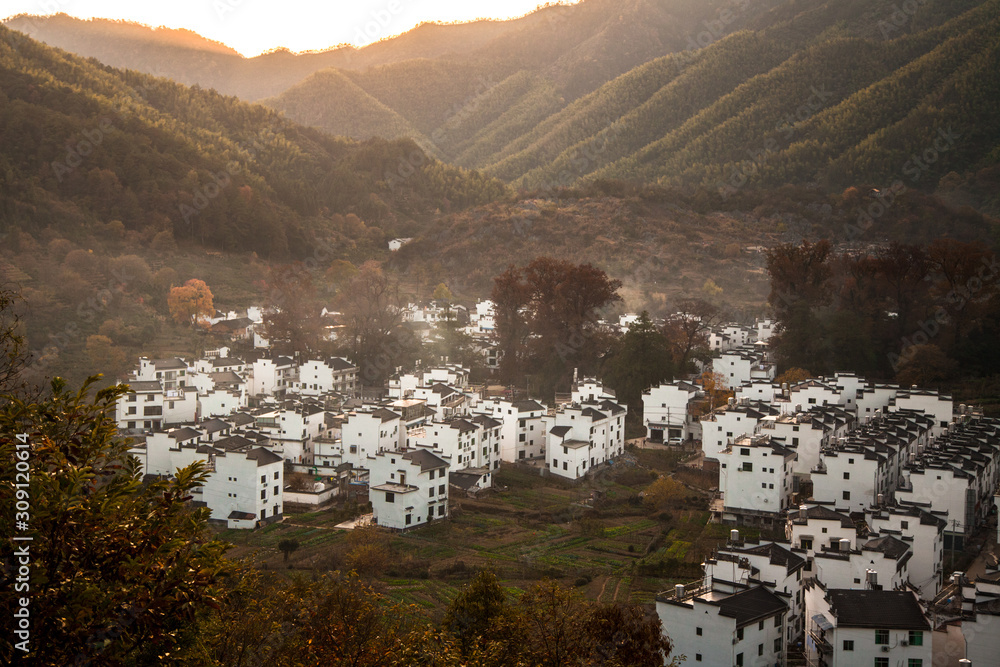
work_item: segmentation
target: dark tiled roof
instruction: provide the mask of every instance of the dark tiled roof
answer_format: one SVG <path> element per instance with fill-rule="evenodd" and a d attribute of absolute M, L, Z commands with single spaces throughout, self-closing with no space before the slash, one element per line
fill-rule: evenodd
<path fill-rule="evenodd" d="M 919 603 L 913 593 L 906 591 L 831 589 L 827 593 L 832 609 L 836 616 L 838 627 L 897 629 L 930 630 L 930 626 Z"/>
<path fill-rule="evenodd" d="M 421 470 L 428 470 L 438 468 L 446 467 L 450 464 L 427 450 L 421 449 L 407 451 L 402 454 L 402 458 L 406 459 L 420 466 Z"/>
<path fill-rule="evenodd" d="M 814 506 L 808 508 L 804 513 L 800 510 L 798 513 L 798 519 L 805 519 L 803 518 L 826 520 L 836 520 L 841 522 L 842 527 L 847 528 L 855 528 L 854 522 L 846 515 L 835 511 L 823 506 Z"/>
<path fill-rule="evenodd" d="M 255 514 L 236 510 L 234 510 L 226 517 L 230 520 L 253 520 L 257 518 Z"/>
<path fill-rule="evenodd" d="M 520 400 L 513 403 L 513 408 L 520 412 L 525 412 L 542 410 L 546 409 L 539 402 L 532 400 Z"/>
<path fill-rule="evenodd" d="M 561 437 L 566 435 L 570 430 L 571 432 L 571 427 L 567 426 L 554 426 L 549 432 L 557 437 Z"/>
<path fill-rule="evenodd" d="M 227 437 L 214 442 L 214 446 L 220 449 L 228 451 L 234 451 L 239 449 L 252 447 L 255 443 L 245 437 L 237 435 Z"/>
<path fill-rule="evenodd" d="M 382 422 L 385 422 L 401 418 L 401 415 L 384 408 L 380 408 L 373 411 L 372 414 L 377 417 L 380 418 Z"/>
<path fill-rule="evenodd" d="M 625 412 L 625 409 L 621 405 L 609 400 L 605 400 L 600 403 L 600 407 L 604 410 L 609 411 L 612 415 L 616 415 Z"/>
<path fill-rule="evenodd" d="M 225 421 L 215 418 L 217 419 L 212 419 L 202 422 L 199 426 L 206 434 L 226 430 L 231 428 L 231 425 Z"/>
<path fill-rule="evenodd" d="M 502 426 L 502 422 L 499 421 L 485 415 L 478 415 L 474 417 L 473 416 L 472 421 L 481 425 L 485 428 L 494 428 Z"/>
<path fill-rule="evenodd" d="M 200 431 L 187 427 L 185 427 L 176 429 L 169 434 L 170 437 L 175 440 L 188 440 L 202 435 Z"/>
<path fill-rule="evenodd" d="M 283 460 L 280 456 L 262 447 L 258 447 L 247 452 L 246 457 L 248 459 L 257 461 L 257 466 L 260 467 L 279 462 Z"/>
<path fill-rule="evenodd" d="M 132 392 L 162 391 L 162 387 L 160 381 L 132 381 L 127 382 Z"/>
<path fill-rule="evenodd" d="M 156 369 L 161 371 L 176 370 L 186 370 L 187 366 L 183 360 L 175 357 L 176 358 L 153 360 L 153 365 Z"/>
<path fill-rule="evenodd" d="M 772 542 L 753 547 L 737 550 L 740 553 L 759 555 L 765 555 L 769 557 L 770 564 L 774 565 L 785 566 L 788 573 L 792 572 L 801 567 L 805 564 L 805 559 L 794 553 L 790 550 Z"/>
<path fill-rule="evenodd" d="M 862 548 L 869 550 L 883 553 L 888 557 L 894 559 L 902 558 L 909 550 L 909 545 L 890 535 L 867 541 Z"/>
<path fill-rule="evenodd" d="M 783 612 L 787 611 L 787 604 L 780 598 L 762 586 L 758 587 L 732 595 L 718 602 L 720 609 L 720 615 L 735 618 L 737 628 L 751 624 Z"/>
<path fill-rule="evenodd" d="M 450 424 L 451 428 L 458 429 L 462 433 L 478 430 L 477 426 L 471 422 L 463 419 L 454 419 Z"/>
<path fill-rule="evenodd" d="M 346 359 L 339 357 L 332 357 L 327 360 L 327 366 L 336 371 L 357 370 L 357 367 Z"/>

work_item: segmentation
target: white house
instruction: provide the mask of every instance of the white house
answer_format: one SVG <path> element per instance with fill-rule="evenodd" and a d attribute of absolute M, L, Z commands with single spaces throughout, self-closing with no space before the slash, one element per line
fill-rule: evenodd
<path fill-rule="evenodd" d="M 435 421 L 407 432 L 408 447 L 421 447 L 439 452 L 452 463 L 451 471 L 473 468 L 482 468 L 487 471 L 484 475 L 486 484 L 491 483 L 491 472 L 494 468 L 493 462 L 494 450 L 486 441 L 483 424 L 472 419 L 457 418 L 441 422 Z M 500 428 L 498 423 L 492 430 L 494 434 Z M 498 442 L 492 442 L 497 448 L 498 453 Z"/>
<path fill-rule="evenodd" d="M 305 396 L 317 396 L 331 392 L 336 392 L 348 395 L 354 395 L 357 387 L 357 380 L 358 368 L 352 362 L 340 357 L 332 357 L 327 359 L 317 360 L 309 360 L 299 365 L 298 370 L 298 376 L 286 384 L 288 391 Z"/>
<path fill-rule="evenodd" d="M 702 437 L 700 422 L 693 417 L 691 409 L 692 403 L 703 396 L 703 391 L 700 386 L 682 380 L 654 386 L 643 393 L 643 421 L 646 428 L 647 438 L 652 442 L 663 442 L 680 439 L 685 441 Z"/>
<path fill-rule="evenodd" d="M 890 535 L 866 541 L 859 549 L 853 548 L 853 543 L 846 537 L 840 549 L 825 545 L 813 554 L 813 576 L 829 588 L 852 589 L 864 589 L 876 586 L 889 590 L 901 590 L 908 581 L 908 564 L 912 557 L 912 551 L 907 544 Z"/>
<path fill-rule="evenodd" d="M 946 516 L 929 512 L 914 506 L 889 506 L 873 507 L 866 510 L 866 521 L 871 531 L 880 536 L 891 535 L 911 546 L 912 557 L 909 563 L 909 583 L 919 589 L 921 598 L 925 600 L 933 600 L 940 591 L 943 575 L 944 530 L 947 523 Z"/>
<path fill-rule="evenodd" d="M 288 357 L 279 356 L 274 358 L 260 357 L 251 364 L 248 371 L 249 377 L 249 384 L 248 393 L 252 396 L 271 396 L 286 388 L 297 371 L 297 367 L 294 361 Z"/>
<path fill-rule="evenodd" d="M 368 458 L 364 467 L 369 468 L 370 482 L 369 497 L 372 503 L 375 522 L 381 526 L 397 530 L 403 530 L 449 516 L 449 485 L 448 481 L 449 461 L 424 448 L 394 451 L 381 451 Z"/>
<path fill-rule="evenodd" d="M 789 543 L 768 542 L 744 542 L 738 539 L 718 549 L 714 556 L 706 559 L 704 566 L 705 585 L 735 593 L 749 586 L 764 585 L 785 600 L 788 605 L 788 613 L 785 620 L 786 631 L 785 640 L 789 645 L 802 633 L 804 611 L 803 584 L 810 574 L 805 570 L 806 562 L 804 553 L 792 548 Z"/>
<path fill-rule="evenodd" d="M 806 615 L 808 619 L 806 637 L 807 658 L 814 664 L 836 665 L 840 667 L 886 667 L 901 665 L 908 667 L 932 667 L 932 630 L 925 613 L 913 591 L 827 589 L 816 581 L 806 585 Z"/>
<path fill-rule="evenodd" d="M 547 439 L 546 428 L 543 418 L 547 413 L 547 408 L 539 402 L 530 399 L 514 401 L 503 399 L 495 399 L 477 405 L 476 412 L 487 415 L 501 422 L 501 460 L 509 462 L 544 457 Z"/>
<path fill-rule="evenodd" d="M 745 383 L 756 381 L 769 381 L 775 378 L 776 367 L 773 363 L 769 362 L 763 352 L 746 347 L 742 347 L 723 352 L 720 356 L 713 359 L 712 371 L 724 378 L 727 388 L 734 389 Z"/>
<path fill-rule="evenodd" d="M 986 571 L 973 581 L 963 578 L 961 583 L 962 617 L 961 627 L 966 649 L 965 656 L 974 666 L 996 664 L 1000 651 L 1000 633 L 996 630 L 1000 622 L 1000 573 L 995 566 L 988 565 Z"/>
<path fill-rule="evenodd" d="M 785 663 L 785 618 L 788 607 L 786 601 L 762 585 L 732 593 L 713 585 L 699 585 L 693 591 L 679 585 L 674 590 L 657 596 L 655 606 L 664 631 L 673 644 L 672 655 L 686 655 L 686 664 L 713 667 L 736 665 L 762 667 Z"/>
<path fill-rule="evenodd" d="M 128 382 L 130 391 L 119 399 L 116 405 L 116 423 L 119 428 L 130 429 L 159 430 L 164 423 L 164 394 L 160 380 L 132 380 Z"/>
<path fill-rule="evenodd" d="M 716 461 L 720 454 L 736 439 L 754 434 L 762 420 L 769 415 L 776 416 L 779 412 L 769 404 L 764 402 L 754 402 L 744 399 L 737 401 L 731 399 L 729 405 L 718 408 L 701 419 L 702 441 L 702 448 L 705 458 Z"/>
<path fill-rule="evenodd" d="M 400 414 L 384 408 L 369 408 L 347 413 L 342 424 L 343 461 L 352 463 L 357 467 L 366 467 L 371 458 L 381 452 L 397 450 L 404 446 L 406 441 L 406 431 Z"/>
<path fill-rule="evenodd" d="M 792 465 L 796 453 L 765 437 L 741 437 L 719 453 L 718 458 L 720 464 L 719 483 L 724 508 L 722 520 L 726 522 L 740 521 L 746 523 L 775 521 L 790 505 L 792 489 Z"/>
<path fill-rule="evenodd" d="M 786 537 L 793 546 L 803 550 L 810 558 L 818 551 L 822 552 L 822 547 L 840 548 L 842 540 L 848 540 L 852 546 L 856 544 L 857 529 L 854 523 L 848 515 L 821 505 L 802 506 L 797 510 L 789 511 L 786 526 Z"/>

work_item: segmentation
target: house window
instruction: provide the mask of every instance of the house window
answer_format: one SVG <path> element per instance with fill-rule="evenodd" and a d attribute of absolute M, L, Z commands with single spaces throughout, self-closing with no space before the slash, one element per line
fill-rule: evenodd
<path fill-rule="evenodd" d="M 438 493 L 442 495 L 445 493 L 445 485 L 441 484 L 438 489 Z"/>
<path fill-rule="evenodd" d="M 909 631 L 909 636 L 908 641 L 911 646 L 923 646 L 923 631 Z"/>
<path fill-rule="evenodd" d="M 388 503 L 394 503 L 394 493 L 392 492 L 386 492 L 385 495 L 385 501 Z"/>
<path fill-rule="evenodd" d="M 886 629 L 880 629 L 875 631 L 875 645 L 887 645 L 889 642 L 889 631 Z"/>
<path fill-rule="evenodd" d="M 746 471 L 751 471 L 751 473 L 753 469 L 753 465 L 752 462 L 743 462 L 741 470 Z"/>
<path fill-rule="evenodd" d="M 266 498 L 266 489 L 262 489 L 264 490 L 261 490 L 260 495 L 261 500 L 265 500 Z"/>
<path fill-rule="evenodd" d="M 273 476 L 274 480 L 278 480 L 279 478 L 279 472 L 274 472 Z"/>
<path fill-rule="evenodd" d="M 262 484 L 266 484 L 266 475 L 262 475 L 260 480 Z"/>
<path fill-rule="evenodd" d="M 777 653 L 781 653 L 782 639 L 779 637 L 774 640 L 774 651 Z"/>
<path fill-rule="evenodd" d="M 136 414 L 138 409 L 134 406 L 129 406 L 127 414 L 132 415 Z"/>
<path fill-rule="evenodd" d="M 844 472 L 843 475 L 843 479 L 845 480 L 849 480 L 850 478 L 850 473 L 848 472 Z"/>
<path fill-rule="evenodd" d="M 741 641 L 744 637 L 744 630 L 743 628 L 739 628 L 736 633 L 737 637 L 737 641 Z"/>
<path fill-rule="evenodd" d="M 922 667 L 923 664 L 922 659 L 914 658 L 908 658 L 908 667 Z"/>
<path fill-rule="evenodd" d="M 445 512 L 445 506 L 446 505 L 442 504 L 438 506 L 438 514 L 439 516 L 443 516 Z"/>
<path fill-rule="evenodd" d="M 429 497 L 433 497 L 435 494 L 435 490 L 432 486 L 430 489 L 429 487 Z"/>
<path fill-rule="evenodd" d="M 736 657 L 736 665 L 742 667 L 744 664 L 744 655 L 743 653 L 739 653 Z"/>
<path fill-rule="evenodd" d="M 702 654 L 698 653 L 697 653 L 695 657 L 697 663 L 702 661 Z"/>
<path fill-rule="evenodd" d="M 274 486 L 273 489 L 273 495 L 276 496 L 278 495 L 278 486 Z"/>
<path fill-rule="evenodd" d="M 781 625 L 781 616 L 776 616 L 774 622 L 774 627 L 778 629 Z"/>
<path fill-rule="evenodd" d="M 848 491 L 843 491 L 842 496 L 843 500 L 850 500 L 850 492 Z"/>
<path fill-rule="evenodd" d="M 758 656 L 763 656 L 764 649 L 764 645 L 762 643 L 758 645 Z"/>
<path fill-rule="evenodd" d="M 874 667 L 889 667 L 889 658 L 883 657 L 876 657 L 874 660 Z"/>
<path fill-rule="evenodd" d="M 519 441 L 521 442 L 525 442 L 526 440 L 526 434 L 522 433 L 520 434 L 519 435 Z"/>
<path fill-rule="evenodd" d="M 852 640 L 844 640 L 843 643 L 843 650 L 846 651 L 854 651 L 854 641 Z"/>
<path fill-rule="evenodd" d="M 905 530 L 908 529 L 908 521 L 902 521 L 901 524 L 901 529 Z"/>
<path fill-rule="evenodd" d="M 702 636 L 703 634 L 703 629 L 700 627 L 696 627 L 696 635 L 698 636 Z"/>
<path fill-rule="evenodd" d="M 800 542 L 801 546 L 802 549 L 809 550 L 812 548 L 812 539 L 807 539 L 803 538 Z"/>
<path fill-rule="evenodd" d="M 749 456 L 750 454 L 750 449 L 748 448 L 741 448 L 740 453 L 742 455 Z M 731 436 L 731 433 L 727 434 Z"/>
<path fill-rule="evenodd" d="M 405 525 L 410 525 L 412 520 L 412 518 L 410 514 L 407 514 L 405 517 Z"/>

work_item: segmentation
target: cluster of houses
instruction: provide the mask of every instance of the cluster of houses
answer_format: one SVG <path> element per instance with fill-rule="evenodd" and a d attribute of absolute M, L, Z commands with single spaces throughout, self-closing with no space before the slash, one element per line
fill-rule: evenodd
<path fill-rule="evenodd" d="M 239 529 L 282 519 L 285 502 L 318 505 L 349 491 L 367 491 L 377 524 L 395 529 L 406 529 L 448 516 L 451 488 L 473 494 L 492 485 L 493 475 L 502 461 L 530 464 L 542 472 L 574 480 L 624 454 L 626 408 L 597 380 L 585 377 L 574 384 L 572 394 L 561 404 L 549 407 L 536 401 L 487 396 L 485 387 L 469 383 L 470 370 L 451 363 L 398 374 L 390 379 L 386 395 L 376 400 L 360 398 L 357 367 L 345 358 L 305 359 L 262 355 L 252 359 L 233 358 L 224 347 L 196 360 L 142 358 L 127 381 L 131 389 L 115 406 L 118 428 L 133 439 L 132 449 L 147 474 L 169 476 L 178 469 L 200 460 L 211 474 L 194 499 L 210 509 L 212 518 Z M 296 486 L 285 479 L 285 473 L 299 473 Z"/>
<path fill-rule="evenodd" d="M 962 549 L 974 532 L 984 527 L 1000 483 L 1000 423 L 935 391 L 870 382 L 849 372 L 785 385 L 754 375 L 753 369 L 736 372 L 733 398 L 704 412 L 705 395 L 700 386 L 683 380 L 663 384 L 644 392 L 644 421 L 650 441 L 699 441 L 705 462 L 718 470 L 718 492 L 710 507 L 714 522 L 784 531 L 784 541 L 744 541 L 735 528 L 727 545 L 705 560 L 703 579 L 657 596 L 656 609 L 678 653 L 687 655 L 689 662 L 713 665 L 785 665 L 789 647 L 800 647 L 810 665 L 932 665 L 932 635 L 929 606 L 953 578 L 945 569 L 946 552 Z M 991 580 L 963 583 L 967 635 L 1000 611 L 994 595 L 1000 592 L 1000 575 L 993 573 Z M 994 664 L 997 651 L 991 654 L 975 664 Z"/>

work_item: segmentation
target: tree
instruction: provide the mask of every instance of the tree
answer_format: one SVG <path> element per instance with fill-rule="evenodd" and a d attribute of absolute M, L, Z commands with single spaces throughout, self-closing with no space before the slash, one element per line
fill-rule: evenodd
<path fill-rule="evenodd" d="M 358 274 L 342 291 L 338 300 L 344 323 L 343 339 L 353 357 L 360 366 L 363 381 L 370 385 L 381 384 L 393 369 L 402 351 L 395 331 L 402 321 L 397 284 L 389 279 L 375 261 L 367 261 L 360 268 Z"/>
<path fill-rule="evenodd" d="M 809 379 L 814 377 L 808 370 L 796 367 L 791 367 L 775 378 L 775 384 L 787 384 L 792 385 Z"/>
<path fill-rule="evenodd" d="M 701 299 L 688 299 L 680 302 L 677 307 L 679 311 L 667 318 L 662 331 L 670 344 L 674 365 L 679 373 L 689 372 L 693 359 L 708 356 L 708 332 L 723 319 L 719 308 Z"/>
<path fill-rule="evenodd" d="M 461 655 L 466 658 L 472 654 L 476 645 L 484 641 L 509 641 L 514 631 L 514 612 L 505 591 L 492 571 L 484 570 L 479 572 L 467 586 L 463 588 L 448 606 L 441 626 L 456 637 Z"/>
<path fill-rule="evenodd" d="M 335 291 L 338 290 L 348 283 L 357 275 L 358 269 L 350 262 L 346 260 L 334 260 L 330 265 L 324 274 L 324 279 Z"/>
<path fill-rule="evenodd" d="M 117 347 L 109 337 L 97 334 L 86 337 L 86 351 L 95 372 L 99 372 L 114 377 L 122 373 L 126 365 L 126 356 L 124 350 Z"/>
<path fill-rule="evenodd" d="M 30 473 L 28 527 L 14 526 L 15 512 L 5 512 L 0 519 L 0 529 L 7 535 L 30 534 L 31 651 L 27 656 L 39 665 L 98 664 L 181 664 L 196 651 L 195 640 L 202 617 L 215 605 L 215 586 L 225 567 L 225 545 L 207 536 L 208 510 L 190 507 L 191 490 L 205 483 L 208 473 L 200 462 L 177 471 L 173 479 L 144 484 L 139 462 L 128 454 L 129 442 L 119 437 L 113 417 L 116 401 L 128 391 L 123 384 L 97 392 L 92 401 L 88 395 L 98 377 L 91 377 L 78 392 L 70 392 L 61 378 L 52 379 L 49 395 L 40 400 L 24 400 L 9 396 L 0 410 L 0 448 L 3 485 L 0 490 L 5 506 L 13 508 L 15 461 L 26 463 Z M 17 570 L 0 571 L 0 588 L 13 592 Z M 3 613 L 12 618 L 16 603 L 12 595 L 4 595 Z M 12 642 L 0 644 L 5 663 L 13 658 Z M 9 563 L 15 544 L 8 542 L 4 554 Z"/>
<path fill-rule="evenodd" d="M 492 296 L 495 306 L 496 327 L 495 335 L 501 354 L 501 378 L 508 383 L 517 380 L 529 362 L 542 377 L 543 393 L 553 389 L 557 382 L 568 377 L 568 369 L 581 366 L 596 371 L 595 362 L 606 345 L 597 325 L 598 311 L 622 299 L 617 292 L 621 285 L 620 281 L 610 279 L 605 272 L 588 264 L 579 265 L 546 257 L 538 257 L 522 269 L 511 267 L 495 279 Z"/>
<path fill-rule="evenodd" d="M 452 301 L 453 297 L 452 293 L 445 283 L 439 283 L 433 293 L 433 299 L 436 300 L 448 301 L 448 302 Z"/>
<path fill-rule="evenodd" d="M 196 323 L 200 317 L 211 317 L 215 312 L 212 293 L 204 281 L 197 279 L 190 279 L 183 286 L 171 288 L 168 297 L 168 307 L 172 318 L 179 324 L 189 324 Z"/>
<path fill-rule="evenodd" d="M 644 490 L 643 503 L 651 509 L 659 509 L 671 501 L 681 500 L 687 497 L 688 494 L 685 486 L 671 477 L 660 477 Z"/>
<path fill-rule="evenodd" d="M 733 392 L 727 388 L 725 377 L 718 373 L 714 373 L 710 371 L 705 371 L 697 381 L 702 385 L 705 396 L 705 400 L 698 410 L 695 410 L 701 414 L 694 415 L 697 417 L 710 412 L 728 401 L 728 399 L 734 396 Z"/>
<path fill-rule="evenodd" d="M 283 347 L 288 354 L 299 352 L 307 355 L 318 351 L 321 344 L 323 329 L 320 317 L 320 307 L 311 275 L 300 263 L 277 269 L 272 269 L 264 286 L 266 307 L 263 319 L 265 335 L 272 345 Z"/>
<path fill-rule="evenodd" d="M 293 539 L 281 539 L 278 544 L 278 548 L 283 554 L 285 559 L 282 561 L 287 563 L 289 556 L 299 548 L 299 542 Z"/>
<path fill-rule="evenodd" d="M 24 302 L 23 298 L 14 288 L 6 286 L 0 286 L 0 394 L 12 391 L 19 375 L 27 363 L 27 358 L 24 353 L 25 339 L 21 332 L 21 324 L 20 309 Z"/>
<path fill-rule="evenodd" d="M 649 319 L 648 312 L 643 311 L 638 321 L 632 324 L 627 332 L 613 344 L 612 349 L 602 364 L 602 376 L 607 385 L 615 390 L 618 399 L 628 404 L 630 414 L 641 414 L 642 392 L 648 388 L 672 377 L 674 370 L 671 352 L 668 341 Z"/>

